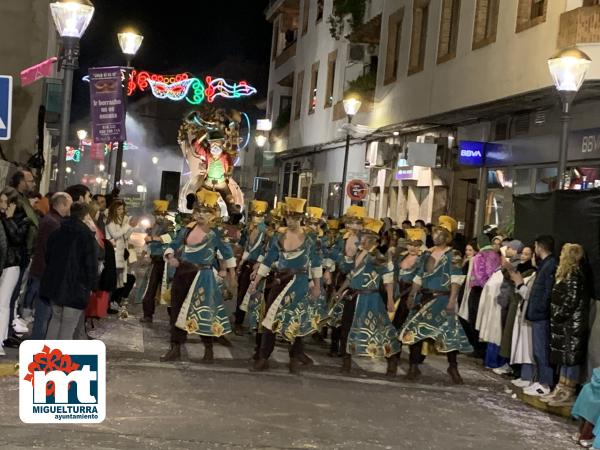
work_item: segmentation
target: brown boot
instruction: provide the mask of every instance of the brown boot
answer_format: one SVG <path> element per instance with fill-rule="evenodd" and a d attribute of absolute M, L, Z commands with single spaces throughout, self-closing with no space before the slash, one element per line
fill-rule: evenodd
<path fill-rule="evenodd" d="M 253 366 L 250 369 L 250 371 L 255 372 L 260 372 L 268 370 L 269 367 L 268 360 L 264 358 L 258 357 L 254 362 Z"/>
<path fill-rule="evenodd" d="M 387 367 L 386 376 L 390 378 L 392 378 L 396 377 L 398 368 L 399 359 L 399 355 L 395 354 L 387 359 Z"/>
<path fill-rule="evenodd" d="M 297 357 L 297 358 L 301 364 L 307 367 L 314 365 L 314 361 L 307 355 L 304 353 L 300 353 Z"/>
<path fill-rule="evenodd" d="M 410 364 L 409 369 L 406 375 L 405 379 L 409 381 L 415 381 L 421 377 L 421 372 L 417 364 Z"/>
<path fill-rule="evenodd" d="M 343 361 L 341 369 L 341 373 L 345 374 L 349 374 L 351 371 L 352 362 L 351 355 L 344 355 L 343 357 Z"/>
<path fill-rule="evenodd" d="M 233 345 L 225 336 L 221 336 L 215 339 L 216 343 L 217 343 L 226 347 L 232 347 Z"/>
<path fill-rule="evenodd" d="M 163 355 L 160 358 L 160 362 L 178 361 L 181 359 L 181 353 L 180 344 L 176 343 L 172 343 L 169 350 Z"/>
<path fill-rule="evenodd" d="M 213 364 L 214 362 L 214 358 L 213 347 L 212 343 L 210 344 L 205 344 L 205 352 L 202 361 L 202 363 L 207 364 Z"/>
<path fill-rule="evenodd" d="M 234 327 L 234 334 L 238 336 L 242 336 L 244 335 L 244 331 L 243 326 L 242 324 L 235 324 Z"/>
<path fill-rule="evenodd" d="M 453 384 L 460 385 L 464 384 L 464 382 L 458 371 L 457 367 L 455 366 L 450 366 L 447 370 L 447 372 L 451 378 Z"/>
<path fill-rule="evenodd" d="M 302 364 L 301 361 L 297 358 L 290 358 L 289 365 L 289 372 L 296 375 L 300 373 L 300 368 Z"/>

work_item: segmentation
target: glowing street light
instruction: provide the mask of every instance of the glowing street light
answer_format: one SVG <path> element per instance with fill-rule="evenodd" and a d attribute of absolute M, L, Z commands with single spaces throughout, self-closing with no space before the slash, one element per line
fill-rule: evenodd
<path fill-rule="evenodd" d="M 153 164 L 157 164 L 159 160 L 159 158 L 155 156 L 153 157 L 152 158 L 152 162 Z"/>
<path fill-rule="evenodd" d="M 142 44 L 143 36 L 130 29 L 117 34 L 118 41 L 126 60 L 126 79 L 128 78 L 131 68 L 132 60 Z M 114 183 L 115 188 L 121 183 L 121 168 L 126 166 L 121 164 L 123 158 L 124 142 L 120 141 L 117 148 Z M 126 115 L 126 110 L 127 96 L 124 94 L 125 117 Z"/>
<path fill-rule="evenodd" d="M 123 161 L 122 164 L 122 168 L 127 168 L 127 162 Z"/>
<path fill-rule="evenodd" d="M 61 65 L 64 71 L 63 84 L 63 91 L 61 111 L 60 137 L 58 151 L 57 191 L 64 190 L 66 167 L 66 148 L 70 122 L 73 78 L 74 71 L 78 68 L 79 50 L 79 41 L 91 22 L 94 12 L 94 5 L 88 0 L 57 0 L 49 5 L 51 14 L 57 31 L 61 37 L 63 50 L 60 56 Z"/>
<path fill-rule="evenodd" d="M 70 174 L 72 171 L 71 167 L 66 167 L 65 172 L 66 170 L 66 173 Z"/>
<path fill-rule="evenodd" d="M 134 31 L 126 31 L 117 34 L 119 44 L 123 53 L 132 57 L 136 54 L 141 45 L 144 38 L 142 35 L 138 34 Z"/>
<path fill-rule="evenodd" d="M 569 130 L 571 118 L 570 109 L 572 103 L 583 82 L 591 64 L 591 58 L 585 53 L 574 47 L 557 52 L 548 61 L 548 67 L 556 88 L 562 100 L 562 110 L 561 121 L 562 125 L 558 166 L 558 189 L 564 189 Z"/>
<path fill-rule="evenodd" d="M 260 148 L 264 147 L 267 141 L 267 137 L 265 135 L 261 134 L 257 134 L 255 137 L 255 141 L 257 146 Z"/>
<path fill-rule="evenodd" d="M 347 115 L 348 125 L 346 140 L 345 154 L 342 176 L 339 208 L 338 217 L 342 217 L 344 212 L 345 194 L 348 162 L 350 143 L 350 126 L 353 117 L 359 110 L 362 103 L 358 96 L 354 95 L 350 95 L 343 99 L 343 105 L 346 115 Z"/>
<path fill-rule="evenodd" d="M 105 169 L 105 165 L 103 164 L 99 164 L 98 168 L 100 172 L 101 171 L 104 171 Z"/>
<path fill-rule="evenodd" d="M 85 130 L 81 129 L 77 131 L 77 136 L 80 141 L 82 141 L 86 139 L 88 135 L 88 132 Z"/>

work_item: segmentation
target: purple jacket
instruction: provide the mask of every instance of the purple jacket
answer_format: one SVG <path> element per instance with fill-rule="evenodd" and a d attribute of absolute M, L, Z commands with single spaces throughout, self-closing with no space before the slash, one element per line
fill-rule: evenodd
<path fill-rule="evenodd" d="M 488 248 L 480 251 L 473 259 L 473 267 L 470 282 L 470 287 L 478 286 L 482 288 L 492 275 L 501 265 L 501 254 L 492 249 Z"/>

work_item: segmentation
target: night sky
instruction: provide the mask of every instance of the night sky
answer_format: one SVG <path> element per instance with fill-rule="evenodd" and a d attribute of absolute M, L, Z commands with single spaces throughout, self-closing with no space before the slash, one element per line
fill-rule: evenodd
<path fill-rule="evenodd" d="M 257 98 L 266 98 L 269 57 L 272 30 L 263 13 L 269 0 L 232 0 L 225 2 L 214 2 L 193 0 L 152 2 L 145 0 L 93 0 L 96 10 L 91 23 L 81 41 L 80 71 L 76 73 L 74 84 L 72 122 L 89 116 L 89 86 L 80 80 L 89 67 L 111 66 L 125 64 L 117 39 L 117 33 L 127 26 L 135 27 L 144 37 L 144 41 L 133 62 L 133 66 L 152 72 L 167 74 L 182 72 L 191 72 L 198 76 L 211 74 L 233 80 L 245 79 L 258 89 Z"/>

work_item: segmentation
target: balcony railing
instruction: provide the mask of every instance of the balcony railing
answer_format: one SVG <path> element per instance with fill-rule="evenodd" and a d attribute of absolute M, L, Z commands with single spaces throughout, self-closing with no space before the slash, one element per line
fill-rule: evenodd
<path fill-rule="evenodd" d="M 600 43 L 600 4 L 593 6 L 586 6 L 577 8 L 561 14 L 560 21 L 558 39 L 558 48 L 566 48 L 577 44 L 596 43 Z"/>

